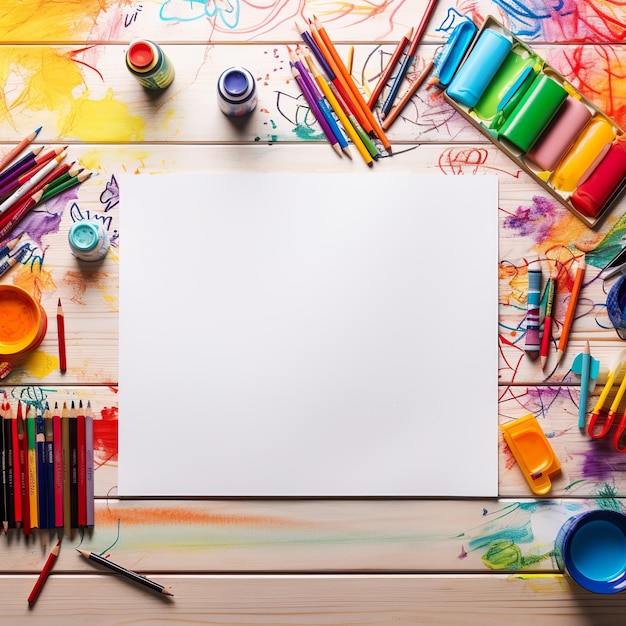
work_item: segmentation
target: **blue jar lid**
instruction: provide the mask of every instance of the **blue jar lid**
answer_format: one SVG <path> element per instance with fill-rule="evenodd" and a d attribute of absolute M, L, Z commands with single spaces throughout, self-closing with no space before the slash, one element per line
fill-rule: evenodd
<path fill-rule="evenodd" d="M 84 252 L 92 251 L 98 244 L 99 240 L 99 233 L 97 225 L 92 222 L 86 221 L 83 221 L 74 223 L 71 227 L 68 236 L 69 242 L 72 248 Z"/>

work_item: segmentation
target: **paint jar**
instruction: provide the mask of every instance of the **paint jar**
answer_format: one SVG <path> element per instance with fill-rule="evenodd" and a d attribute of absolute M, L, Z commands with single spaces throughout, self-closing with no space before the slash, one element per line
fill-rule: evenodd
<path fill-rule="evenodd" d="M 626 515 L 612 510 L 594 510 L 568 519 L 558 532 L 555 544 L 555 554 L 558 567 L 567 573 L 574 581 L 587 590 L 602 594 L 612 594 L 626 589 Z"/>
<path fill-rule="evenodd" d="M 138 80 L 144 87 L 154 90 L 159 90 L 167 88 L 174 79 L 175 73 L 174 68 L 169 59 L 159 45 L 149 40 L 132 40 L 126 53 L 126 64 L 128 69 Z"/>
<path fill-rule="evenodd" d="M 218 80 L 217 89 L 218 104 L 221 111 L 226 115 L 230 117 L 242 117 L 248 115 L 255 109 L 258 99 L 255 82 L 251 73 L 246 69 L 242 67 L 231 67 L 222 72 Z"/>
<path fill-rule="evenodd" d="M 82 220 L 73 224 L 70 229 L 68 235 L 68 241 L 73 254 L 79 259 L 85 261 L 96 261 L 100 260 L 106 256 L 110 243 L 107 233 L 101 222 L 93 220 Z"/>
<path fill-rule="evenodd" d="M 35 349 L 40 345 L 47 331 L 47 317 L 39 302 L 25 290 L 15 285 L 4 284 L 0 286 L 0 378 L 4 378 L 10 372 L 12 358 Z"/>

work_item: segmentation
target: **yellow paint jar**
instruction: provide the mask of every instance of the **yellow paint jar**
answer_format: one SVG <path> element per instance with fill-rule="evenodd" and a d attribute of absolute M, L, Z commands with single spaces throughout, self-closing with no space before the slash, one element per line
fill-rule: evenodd
<path fill-rule="evenodd" d="M 573 192 L 577 187 L 580 180 L 597 158 L 605 147 L 615 139 L 616 135 L 615 127 L 602 116 L 595 116 L 585 127 L 559 163 L 549 181 L 554 188 L 562 192 Z"/>
<path fill-rule="evenodd" d="M 14 285 L 4 284 L 0 286 L 0 378 L 4 378 L 10 371 L 12 358 L 35 349 L 41 344 L 47 329 L 47 317 L 39 302 L 25 290 Z"/>

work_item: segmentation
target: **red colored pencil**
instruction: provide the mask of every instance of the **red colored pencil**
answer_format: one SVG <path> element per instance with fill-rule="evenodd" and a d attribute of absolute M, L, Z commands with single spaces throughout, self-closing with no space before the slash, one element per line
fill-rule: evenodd
<path fill-rule="evenodd" d="M 61 539 L 59 539 L 51 551 L 41 572 L 28 598 L 29 605 L 31 605 L 35 602 L 53 567 L 59 554 L 60 549 Z"/>
<path fill-rule="evenodd" d="M 56 401 L 52 418 L 53 422 L 53 444 L 54 466 L 54 507 L 55 513 L 54 526 L 58 528 L 63 527 L 64 523 L 63 498 L 63 460 L 62 441 L 61 418 L 58 408 L 58 404 Z"/>
<path fill-rule="evenodd" d="M 4 214 L 0 216 L 0 239 L 4 239 L 5 235 L 9 234 L 12 230 L 31 209 L 38 204 L 43 194 L 43 190 L 41 189 L 36 192 L 23 199 L 17 204 Z"/>
<path fill-rule="evenodd" d="M 77 437 L 78 477 L 78 526 L 83 527 L 87 525 L 86 479 L 86 449 L 85 426 L 85 414 L 83 410 L 82 399 L 79 403 L 76 419 Z"/>
<path fill-rule="evenodd" d="M 5 182 L 0 188 L 0 196 L 7 196 L 23 185 L 31 179 L 54 158 L 58 156 L 63 152 L 65 148 L 56 148 L 42 153 L 36 156 L 32 159 L 32 166 L 24 172 L 19 174 L 17 177 Z"/>
<path fill-rule="evenodd" d="M 30 499 L 29 495 L 30 491 L 28 464 L 28 441 L 22 411 L 21 401 L 18 401 L 17 412 L 17 425 L 19 452 L 20 480 L 20 488 L 22 504 L 22 511 L 23 531 L 26 535 L 32 533 L 30 522 Z"/>
<path fill-rule="evenodd" d="M 390 78 L 393 71 L 410 40 L 413 32 L 413 28 L 410 28 L 400 41 L 380 76 L 379 80 L 371 94 L 367 104 L 370 109 L 373 109 L 382 91 Z"/>
<path fill-rule="evenodd" d="M 40 131 L 42 127 L 40 127 L 28 135 L 2 158 L 0 162 L 0 172 L 2 172 L 11 161 L 16 157 L 31 143 L 35 140 Z"/>
<path fill-rule="evenodd" d="M 66 348 L 65 337 L 64 314 L 60 298 L 59 297 L 57 308 L 57 331 L 58 339 L 59 361 L 59 368 L 61 373 L 65 373 L 66 369 Z"/>

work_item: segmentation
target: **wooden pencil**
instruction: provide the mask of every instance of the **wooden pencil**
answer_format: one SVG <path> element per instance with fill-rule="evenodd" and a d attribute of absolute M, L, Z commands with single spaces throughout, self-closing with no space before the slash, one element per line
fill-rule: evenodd
<path fill-rule="evenodd" d="M 359 107 L 372 130 L 381 142 L 387 151 L 391 154 L 392 150 L 390 143 L 381 127 L 369 108 L 362 95 L 356 86 L 343 62 L 321 22 L 314 16 L 314 23 L 315 27 L 326 47 L 326 49 L 335 63 L 346 84 L 353 95 L 355 103 Z"/>
<path fill-rule="evenodd" d="M 7 166 L 24 150 L 35 140 L 41 130 L 41 126 L 32 132 L 23 139 L 0 160 L 0 172 L 4 171 Z"/>
<path fill-rule="evenodd" d="M 558 366 L 565 351 L 566 350 L 572 325 L 575 315 L 580 292 L 581 290 L 586 268 L 586 260 L 584 254 L 578 261 L 577 268 L 570 298 L 557 349 L 557 359 L 556 364 Z"/>
<path fill-rule="evenodd" d="M 66 362 L 66 348 L 65 333 L 64 314 L 60 297 L 58 299 L 56 320 L 57 322 L 57 336 L 59 359 L 59 369 L 61 373 L 65 373 L 67 365 Z"/>
<path fill-rule="evenodd" d="M 30 607 L 34 604 L 51 572 L 60 552 L 61 539 L 59 539 L 51 551 L 37 580 L 28 598 L 28 603 Z"/>
<path fill-rule="evenodd" d="M 95 509 L 94 492 L 94 470 L 94 448 L 93 425 L 93 412 L 90 401 L 88 400 L 85 412 L 85 438 L 86 460 L 86 525 L 89 527 L 94 526 Z"/>
<path fill-rule="evenodd" d="M 55 528 L 55 496 L 54 491 L 55 487 L 54 482 L 54 432 L 52 415 L 47 402 L 44 414 L 45 455 L 46 481 L 46 496 L 47 520 L 48 528 Z"/>
<path fill-rule="evenodd" d="M 77 526 L 82 527 L 86 526 L 87 508 L 86 495 L 86 450 L 85 427 L 85 415 L 83 408 L 82 400 L 80 399 L 76 417 L 77 458 Z"/>
<path fill-rule="evenodd" d="M 38 514 L 38 528 L 43 529 L 48 528 L 48 501 L 47 492 L 48 478 L 44 422 L 44 418 L 42 412 L 37 412 L 35 419 L 36 454 L 37 474 L 37 492 Z"/>
<path fill-rule="evenodd" d="M 20 456 L 20 442 L 18 436 L 17 421 L 13 413 L 10 403 L 8 403 L 9 407 L 8 410 L 11 421 L 12 437 L 13 463 L 14 506 L 14 512 L 16 527 L 21 527 L 22 517 L 22 499 L 20 485 L 21 476 L 19 454 Z"/>
<path fill-rule="evenodd" d="M 18 400 L 17 411 L 17 425 L 19 452 L 20 478 L 20 488 L 22 512 L 22 526 L 24 534 L 31 534 L 29 492 L 30 488 L 29 483 L 28 458 L 28 440 L 24 421 L 21 401 Z"/>
<path fill-rule="evenodd" d="M 3 528 L 6 535 L 9 523 L 8 508 L 8 501 L 9 497 L 8 490 L 8 483 L 7 460 L 8 456 L 6 431 L 5 426 L 6 421 L 5 416 L 7 409 L 4 398 L 0 407 L 0 453 L 2 497 L 0 500 L 0 505 Z"/>
<path fill-rule="evenodd" d="M 62 408 L 61 417 L 62 453 L 63 489 L 63 523 L 64 531 L 68 536 L 71 532 L 71 480 L 70 435 L 70 419 L 69 410 L 65 401 Z"/>
<path fill-rule="evenodd" d="M 75 404 L 72 400 L 69 416 L 69 434 L 70 456 L 70 524 L 72 529 L 78 528 L 78 448 L 77 425 L 77 417 Z"/>
<path fill-rule="evenodd" d="M 394 106 L 384 118 L 382 124 L 383 129 L 387 130 L 399 115 L 413 97 L 434 66 L 434 62 L 431 60 L 426 65 L 418 77 L 407 91 L 401 98 L 399 102 Z"/>
<path fill-rule="evenodd" d="M 410 28 L 408 32 L 401 39 L 388 61 L 380 76 L 378 81 L 367 102 L 368 107 L 372 110 L 374 107 L 382 91 L 389 80 L 399 60 L 410 40 L 414 29 Z"/>
<path fill-rule="evenodd" d="M 62 433 L 61 418 L 57 403 L 56 401 L 52 417 L 53 431 L 54 474 L 54 527 L 59 528 L 64 527 L 64 512 L 63 483 L 64 479 L 63 472 L 63 454 Z"/>
<path fill-rule="evenodd" d="M 38 483 L 37 460 L 36 435 L 36 420 L 31 409 L 30 405 L 27 405 L 25 415 L 27 442 L 27 469 L 28 473 L 30 524 L 31 528 L 39 528 L 39 520 Z"/>
<path fill-rule="evenodd" d="M 169 596 L 175 595 L 168 588 L 137 573 L 113 562 L 99 555 L 89 551 L 77 548 L 77 550 L 83 557 L 107 568 L 139 584 L 159 593 Z"/>

